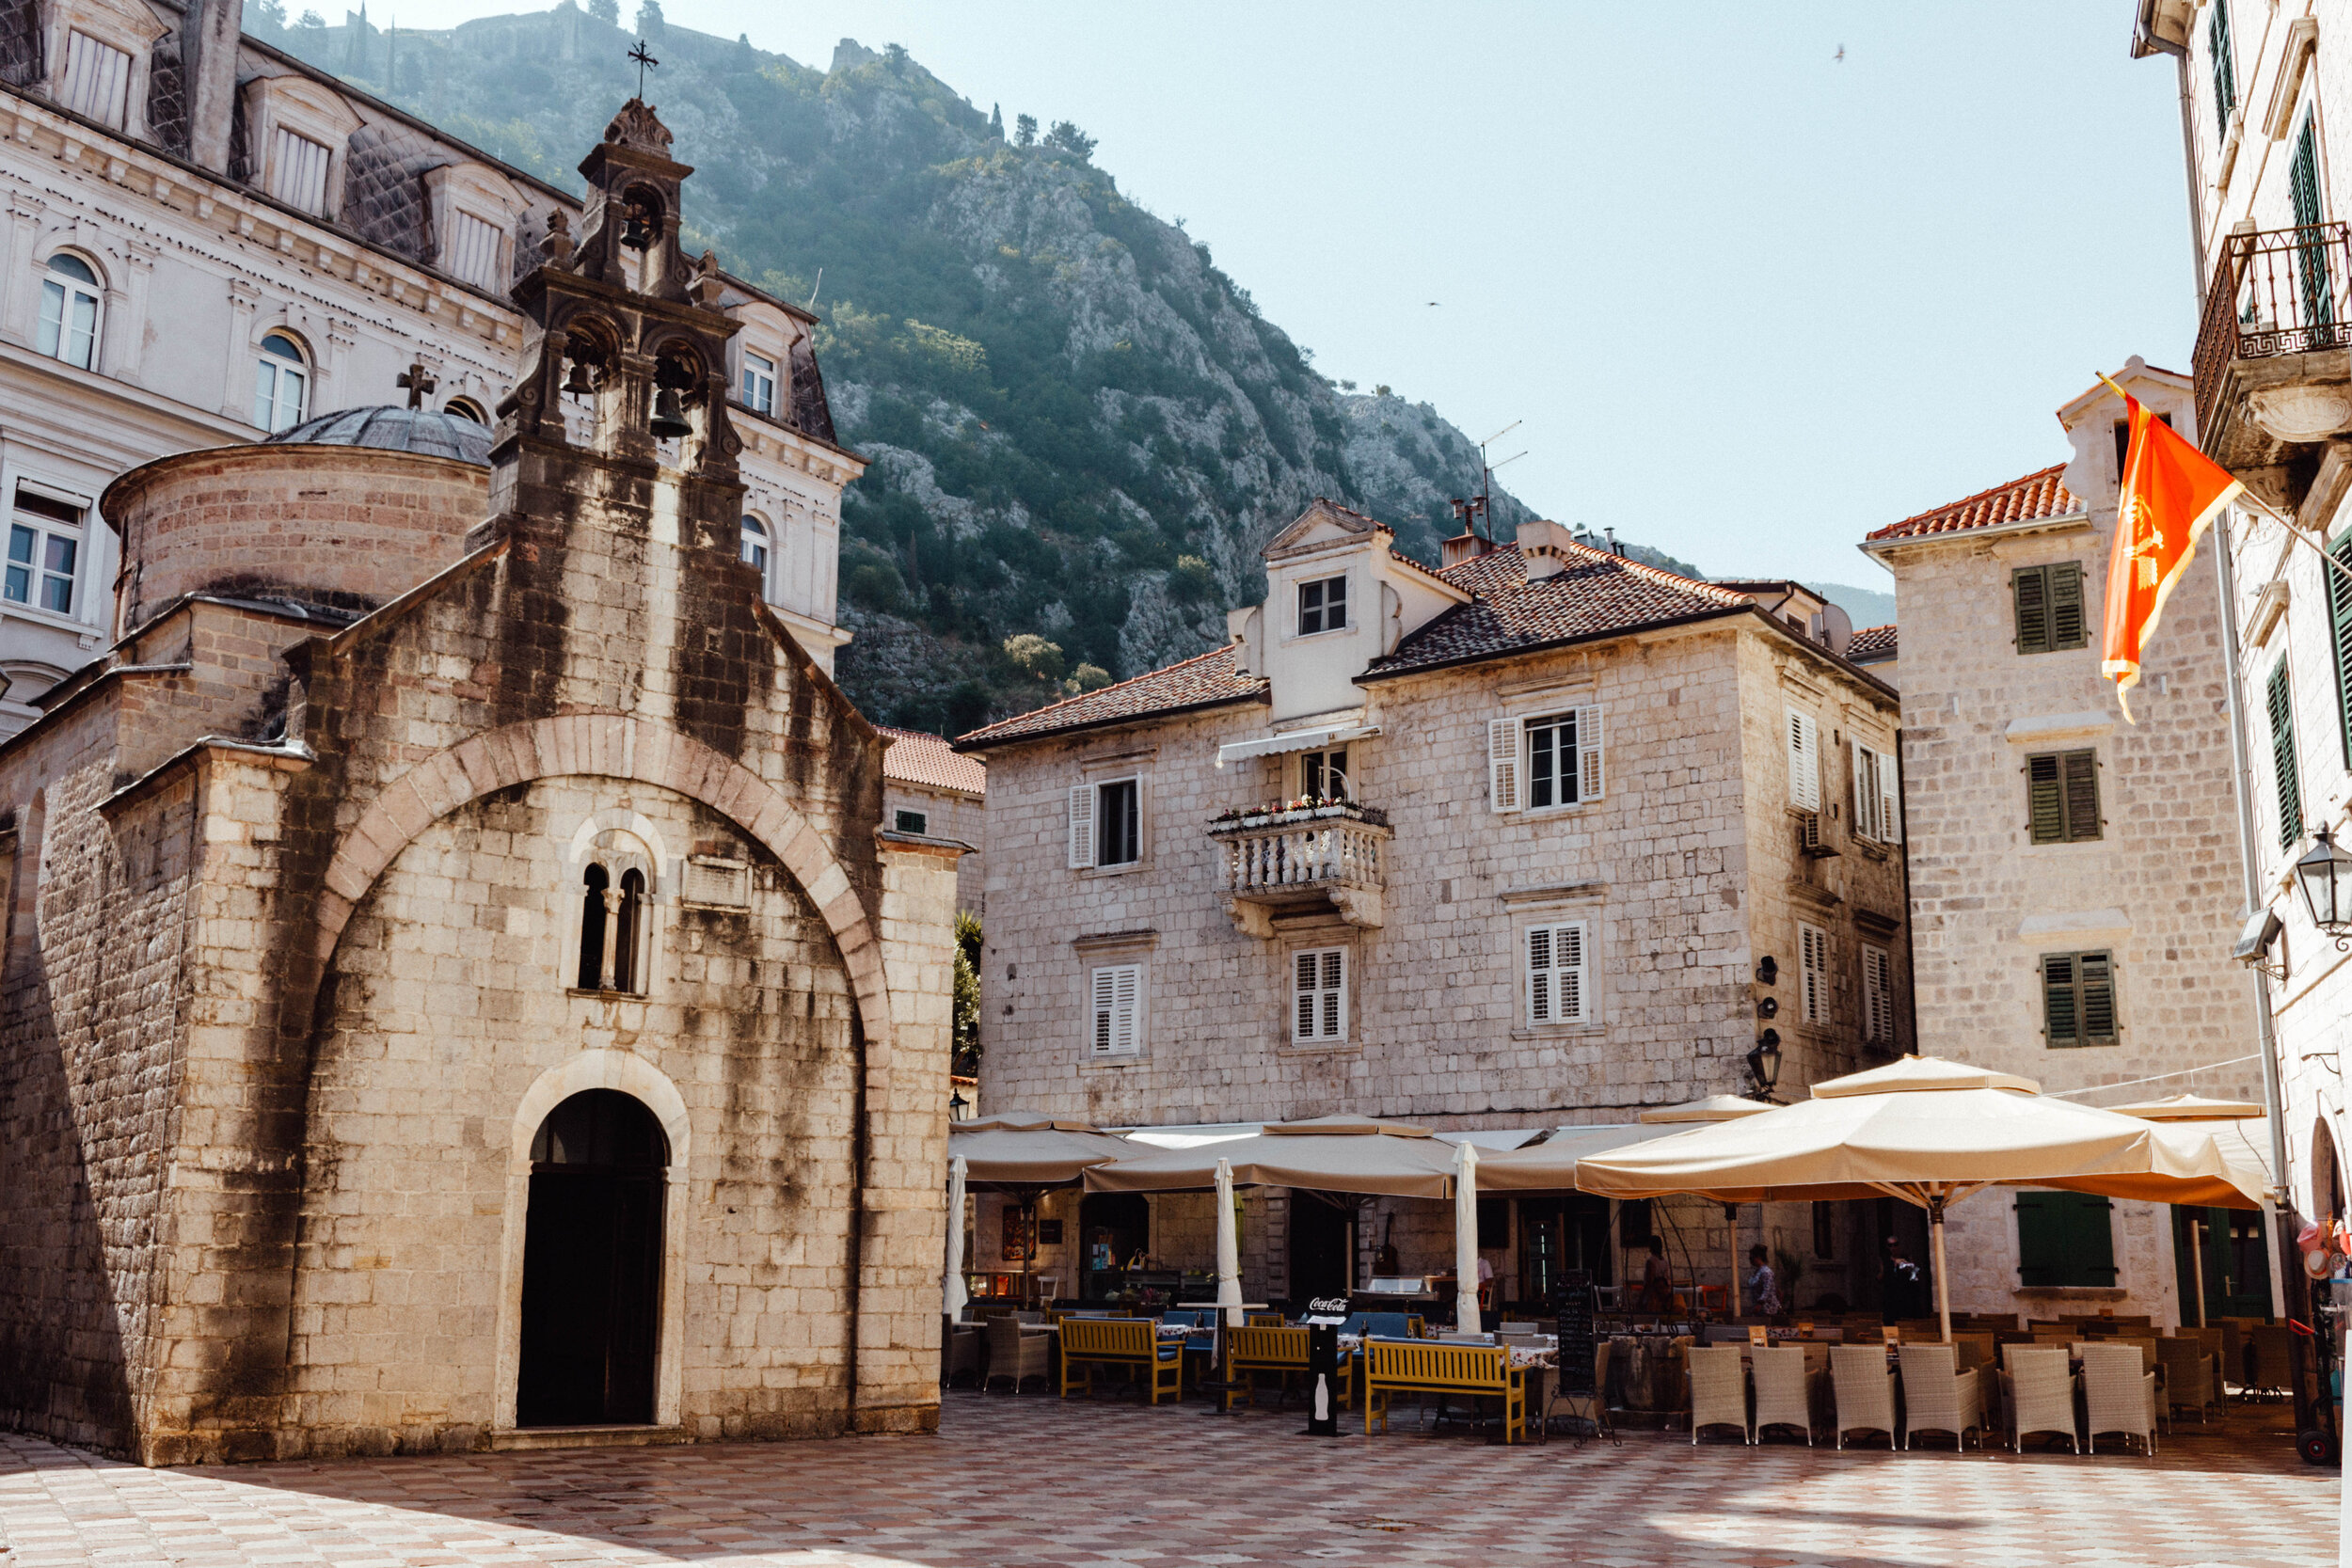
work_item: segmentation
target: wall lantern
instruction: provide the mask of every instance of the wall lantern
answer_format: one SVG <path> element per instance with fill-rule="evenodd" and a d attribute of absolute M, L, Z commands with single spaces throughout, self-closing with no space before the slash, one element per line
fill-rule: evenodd
<path fill-rule="evenodd" d="M 958 1090 L 952 1094 L 948 1106 L 950 1113 L 951 1121 L 963 1121 L 972 1104 Z"/>
<path fill-rule="evenodd" d="M 2333 940 L 2339 951 L 2352 951 L 2352 855 L 2336 846 L 2328 828 L 2317 830 L 2313 847 L 2295 863 L 2294 871 L 2314 927 Z"/>
<path fill-rule="evenodd" d="M 1782 1055 L 1777 1030 L 1766 1029 L 1762 1033 L 1756 1044 L 1746 1056 L 1746 1062 L 1756 1086 L 1750 1097 L 1766 1101 L 1772 1099 L 1781 1067 Z"/>

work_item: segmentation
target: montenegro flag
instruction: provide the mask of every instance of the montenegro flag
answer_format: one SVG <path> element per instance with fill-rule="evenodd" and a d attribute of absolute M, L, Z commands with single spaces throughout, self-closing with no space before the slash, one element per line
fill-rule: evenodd
<path fill-rule="evenodd" d="M 2189 567 L 2198 540 L 2219 511 L 2240 494 L 2244 486 L 2126 393 L 2129 436 L 2106 583 L 2102 674 L 2117 683 L 2119 704 L 2127 721 L 2133 721 L 2123 692 L 2139 680 L 2143 649 L 2155 629 L 2165 603 Z"/>

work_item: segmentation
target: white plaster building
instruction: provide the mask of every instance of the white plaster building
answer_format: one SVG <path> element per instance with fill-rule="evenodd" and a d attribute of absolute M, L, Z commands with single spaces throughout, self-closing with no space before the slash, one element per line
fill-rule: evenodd
<path fill-rule="evenodd" d="M 0 734 L 24 725 L 34 698 L 108 642 L 119 549 L 94 503 L 113 476 L 164 454 L 235 442 L 339 409 L 404 401 L 403 374 L 420 365 L 434 385 L 424 404 L 485 421 L 516 372 L 524 330 L 507 288 L 537 261 L 552 214 L 576 234 L 582 215 L 571 198 L 239 32 L 238 1 L 80 0 L 0 0 L 0 503 L 8 509 L 8 562 L 0 577 Z M 806 312 L 726 277 L 722 300 L 743 328 L 728 353 L 746 499 L 744 553 L 760 563 L 771 604 L 825 668 L 846 635 L 834 626 L 839 491 L 863 467 L 836 444 L 816 372 Z"/>
<path fill-rule="evenodd" d="M 1530 523 L 1500 549 L 1459 536 L 1437 571 L 1394 554 L 1386 527 L 1319 500 L 1267 546 L 1268 602 L 1232 613 L 1229 644 L 1193 659 L 990 726 L 957 741 L 988 761 L 984 1101 L 1086 1116 L 1100 1126 L 1198 1126 L 1348 1113 L 1403 1117 L 1505 1142 L 1562 1122 L 1629 1122 L 1640 1109 L 1753 1087 L 1747 1058 L 1769 1026 L 1785 1054 L 1782 1094 L 1907 1048 L 1910 1030 L 1895 693 L 1755 598 L 1578 545 L 1556 523 Z M 1451 1265 L 1451 1210 L 1405 1203 L 1367 1215 L 1276 1193 L 1248 1198 L 1242 1261 L 1249 1299 L 1301 1299 L 1363 1274 L 1390 1229 L 1407 1271 Z M 1086 1295 L 1093 1246 L 1200 1265 L 1209 1259 L 1206 1198 L 1048 1206 L 1063 1240 L 1041 1245 L 1038 1271 Z M 1608 1204 L 1578 1197 L 1491 1205 L 1482 1234 L 1504 1300 L 1540 1300 L 1542 1272 L 1565 1264 L 1617 1269 Z M 1813 1260 L 1805 1298 L 1861 1291 L 1846 1214 L 1813 1220 L 1792 1205 L 1764 1222 L 1772 1240 Z M 1724 1283 L 1721 1210 L 1677 1205 L 1676 1267 Z M 999 1226 L 984 1204 L 978 1243 L 995 1260 Z"/>
<path fill-rule="evenodd" d="M 2122 400 L 2100 385 L 2058 410 L 2071 459 L 1872 532 L 1861 547 L 1895 574 L 1902 614 L 1902 699 L 1915 991 L 1920 1049 L 2031 1078 L 2089 1103 L 2118 1103 L 2175 1091 L 2259 1100 L 2254 1006 L 2243 972 L 2229 959 L 2244 890 L 2233 818 L 2220 609 L 2211 552 L 2201 555 L 2169 600 L 2127 724 L 2098 668 L 2099 623 L 2117 505 Z M 2256 1217 L 2054 1194 L 1982 1196 L 1950 1212 L 1951 1290 L 1954 1307 L 2042 1317 L 2106 1308 L 2178 1323 L 2189 1256 L 2183 1226 L 2204 1224 L 2208 1316 L 2269 1314 L 2272 1278 Z M 2188 379 L 2133 359 L 2115 378 L 2159 416 L 2194 429 Z"/>

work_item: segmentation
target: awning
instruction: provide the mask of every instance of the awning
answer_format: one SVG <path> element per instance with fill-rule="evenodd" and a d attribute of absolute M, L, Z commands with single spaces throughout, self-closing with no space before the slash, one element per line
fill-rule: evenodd
<path fill-rule="evenodd" d="M 1132 1143 L 1166 1148 L 1187 1148 L 1259 1135 L 1263 1129 L 1263 1123 L 1233 1123 L 1142 1127 L 1118 1130 Z"/>
<path fill-rule="evenodd" d="M 1520 1148 L 1543 1133 L 1547 1129 L 1537 1127 L 1519 1129 L 1482 1129 L 1464 1131 L 1441 1131 L 1435 1133 L 1436 1138 L 1456 1145 L 1467 1143 L 1475 1145 L 1482 1150 L 1507 1150 Z"/>
<path fill-rule="evenodd" d="M 1230 763 L 1253 757 L 1299 752 L 1379 735 L 1378 725 L 1348 724 L 1302 729 L 1257 739 L 1227 743 L 1219 747 L 1215 766 L 1221 769 Z"/>

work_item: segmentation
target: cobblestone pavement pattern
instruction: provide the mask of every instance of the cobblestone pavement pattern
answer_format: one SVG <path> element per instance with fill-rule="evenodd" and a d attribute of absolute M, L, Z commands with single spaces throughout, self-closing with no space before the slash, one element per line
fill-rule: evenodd
<path fill-rule="evenodd" d="M 2120 1564 L 2252 1568 L 2334 1562 L 2338 1476 L 2299 1464 L 2280 1435 L 2176 1436 L 2157 1457 L 1836 1450 L 1629 1434 L 1624 1447 L 1500 1449 L 1454 1431 L 1424 1437 L 1405 1418 L 1393 1435 L 1308 1442 L 1295 1412 L 1258 1411 L 1221 1420 L 1193 1404 L 1157 1408 L 951 1393 L 939 1437 L 429 1457 L 147 1471 L 17 1435 L 0 1434 L 0 1566 L 330 1564 L 342 1568 L 677 1562 L 875 1568 L 925 1565 L 1543 1564 L 1754 1568 L 2028 1568 Z"/>

